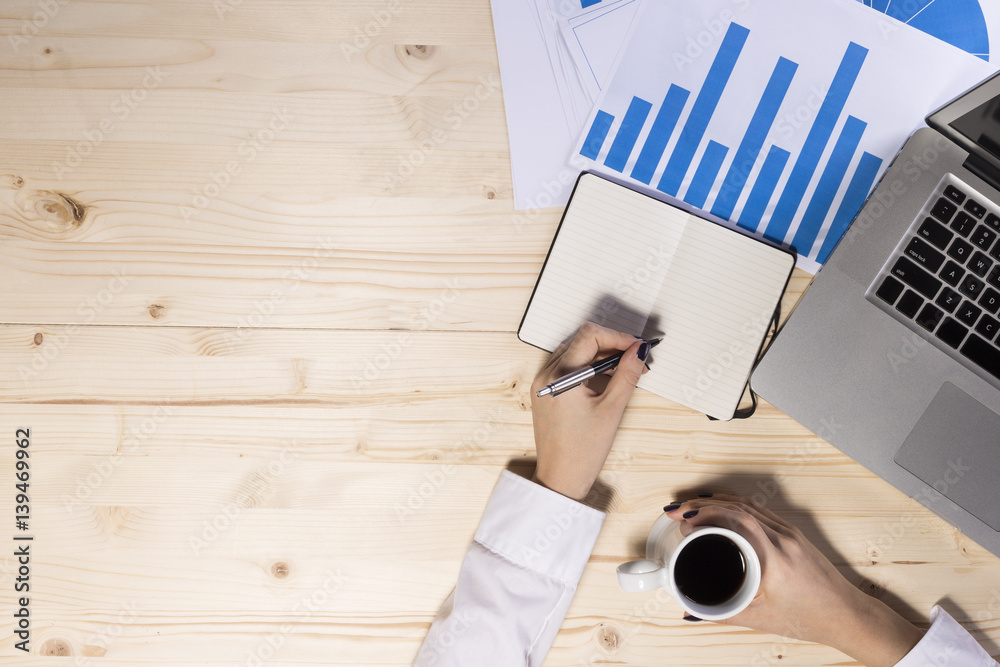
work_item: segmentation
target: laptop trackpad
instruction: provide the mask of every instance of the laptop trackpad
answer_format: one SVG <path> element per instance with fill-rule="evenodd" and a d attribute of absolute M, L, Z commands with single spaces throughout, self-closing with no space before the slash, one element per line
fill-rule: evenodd
<path fill-rule="evenodd" d="M 1000 455 L 1000 416 L 952 384 L 944 383 L 896 454 L 894 460 L 901 466 L 994 529 L 1000 531 Z"/>

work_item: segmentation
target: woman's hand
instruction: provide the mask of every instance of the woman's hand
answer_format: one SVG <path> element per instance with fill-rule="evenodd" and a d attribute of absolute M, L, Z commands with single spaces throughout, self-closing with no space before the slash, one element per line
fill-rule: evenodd
<path fill-rule="evenodd" d="M 748 608 L 725 622 L 794 638 L 828 645 L 841 651 L 869 667 L 894 666 L 921 638 L 922 632 L 882 603 L 851 585 L 819 550 L 806 539 L 800 530 L 761 505 L 728 495 L 714 495 L 668 506 L 668 516 L 687 523 L 681 529 L 683 534 L 689 534 L 695 525 L 713 525 L 731 529 L 745 537 L 755 549 L 761 561 L 762 577 L 759 592 Z"/>
<path fill-rule="evenodd" d="M 608 455 L 626 405 L 641 375 L 646 371 L 645 360 L 649 352 L 649 344 L 631 335 L 619 332 L 587 322 L 572 339 L 558 347 L 533 381 L 531 391 L 534 435 L 537 453 L 537 464 L 533 481 L 575 500 L 582 500 L 591 488 Z M 564 375 L 584 368 L 600 358 L 610 356 L 623 350 L 625 354 L 602 392 L 596 388 L 605 378 L 596 376 L 583 385 L 556 396 L 536 397 L 537 391 Z"/>

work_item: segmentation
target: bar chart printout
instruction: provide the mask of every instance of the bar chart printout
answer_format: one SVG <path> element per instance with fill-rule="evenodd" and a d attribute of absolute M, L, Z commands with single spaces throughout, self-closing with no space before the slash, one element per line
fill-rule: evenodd
<path fill-rule="evenodd" d="M 778 57 L 736 149 L 706 136 L 714 115 L 727 112 L 718 105 L 751 33 L 747 28 L 733 21 L 728 27 L 708 72 L 697 93 L 672 83 L 663 98 L 655 104 L 634 95 L 621 119 L 604 109 L 597 110 L 579 154 L 639 182 L 700 208 L 705 208 L 715 215 L 776 242 L 790 244 L 798 252 L 822 264 L 867 197 L 884 160 L 858 148 L 868 123 L 851 115 L 844 118 L 844 109 L 869 49 L 849 41 L 805 139 L 795 153 L 777 143 L 766 145 L 782 103 L 800 65 L 786 57 Z M 639 151 L 629 172 L 625 168 L 634 152 Z M 683 123 L 679 122 L 690 100 L 690 109 Z M 647 120 L 650 128 L 640 143 Z M 676 133 L 671 152 L 665 151 Z M 657 180 L 653 177 L 665 160 Z M 832 141 L 832 151 L 822 159 Z M 844 181 L 848 185 L 838 199 Z M 797 218 L 794 234 L 788 234 Z M 728 168 L 722 168 L 731 153 Z M 745 202 L 737 206 L 746 191 Z"/>

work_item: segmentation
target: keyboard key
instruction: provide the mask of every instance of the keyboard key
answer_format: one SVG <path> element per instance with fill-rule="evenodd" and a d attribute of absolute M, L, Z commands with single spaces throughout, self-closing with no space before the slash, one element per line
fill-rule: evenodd
<path fill-rule="evenodd" d="M 956 317 L 961 322 L 967 326 L 970 327 L 974 326 L 982 312 L 981 309 L 969 302 L 965 302 L 958 310 Z"/>
<path fill-rule="evenodd" d="M 962 354 L 977 364 L 996 377 L 1000 378 L 1000 349 L 992 345 L 973 334 L 968 339 L 961 349 Z"/>
<path fill-rule="evenodd" d="M 954 235 L 948 229 L 931 218 L 926 218 L 918 230 L 918 234 L 940 249 L 944 250 Z"/>
<path fill-rule="evenodd" d="M 957 286 L 966 272 L 959 264 L 952 261 L 948 261 L 942 270 L 939 275 L 944 281 L 953 286 Z"/>
<path fill-rule="evenodd" d="M 967 196 L 954 186 L 950 185 L 944 189 L 944 196 L 957 204 L 962 204 Z"/>
<path fill-rule="evenodd" d="M 956 292 L 947 287 L 945 287 L 941 292 L 935 302 L 939 306 L 949 313 L 953 313 L 962 300 L 961 296 Z"/>
<path fill-rule="evenodd" d="M 986 281 L 991 285 L 1000 289 L 1000 265 L 998 265 L 992 271 Z"/>
<path fill-rule="evenodd" d="M 923 303 L 923 299 L 912 290 L 907 290 L 896 306 L 899 311 L 909 318 L 913 318 L 917 313 Z"/>
<path fill-rule="evenodd" d="M 937 337 L 953 348 L 957 348 L 969 330 L 952 318 L 948 317 L 943 322 L 936 333 Z"/>
<path fill-rule="evenodd" d="M 932 275 L 905 257 L 899 257 L 894 265 L 891 273 L 896 277 L 929 299 L 933 299 L 941 285 L 940 281 Z"/>
<path fill-rule="evenodd" d="M 970 241 L 976 246 L 983 250 L 989 249 L 993 242 L 997 237 L 997 233 L 983 226 L 979 226 L 972 235 Z"/>
<path fill-rule="evenodd" d="M 895 303 L 904 289 L 903 283 L 890 276 L 886 276 L 876 293 L 877 296 L 891 305 Z"/>
<path fill-rule="evenodd" d="M 977 218 L 982 218 L 986 212 L 986 207 L 974 200 L 970 199 L 965 203 L 964 208 Z"/>
<path fill-rule="evenodd" d="M 969 258 L 973 249 L 972 245 L 960 239 L 955 239 L 948 250 L 948 254 L 955 259 L 963 263 Z"/>
<path fill-rule="evenodd" d="M 975 299 L 982 291 L 985 283 L 980 279 L 972 275 L 967 275 L 959 287 L 959 290 L 966 295 Z"/>
<path fill-rule="evenodd" d="M 995 259 L 1000 260 L 1000 244 L 996 244 L 989 252 L 990 256 Z"/>
<path fill-rule="evenodd" d="M 988 213 L 985 218 L 985 223 L 995 230 L 1000 232 L 1000 217 L 993 213 Z"/>
<path fill-rule="evenodd" d="M 932 304 L 928 303 L 922 309 L 919 314 L 915 319 L 918 324 L 932 332 L 944 316 L 943 312 Z"/>
<path fill-rule="evenodd" d="M 950 227 L 963 237 L 968 237 L 976 225 L 975 219 L 965 212 L 960 212 L 951 223 Z"/>
<path fill-rule="evenodd" d="M 934 217 L 943 222 L 948 222 L 958 209 L 955 204 L 943 198 L 939 198 L 933 209 L 932 207 L 931 213 Z"/>
<path fill-rule="evenodd" d="M 909 257 L 932 272 L 936 272 L 941 266 L 945 258 L 944 254 L 934 249 L 926 242 L 919 238 L 914 237 L 908 244 L 904 252 Z"/>
<path fill-rule="evenodd" d="M 979 303 L 986 311 L 995 315 L 1000 307 L 1000 293 L 991 288 L 987 288 L 980 298 Z"/>
<path fill-rule="evenodd" d="M 985 277 L 993 265 L 993 261 L 988 258 L 984 253 L 978 251 L 977 250 L 969 261 L 968 266 L 970 270 L 980 277 Z"/>
<path fill-rule="evenodd" d="M 984 315 L 976 327 L 976 332 L 982 335 L 988 340 L 992 340 L 1000 329 L 1000 322 L 988 315 Z"/>

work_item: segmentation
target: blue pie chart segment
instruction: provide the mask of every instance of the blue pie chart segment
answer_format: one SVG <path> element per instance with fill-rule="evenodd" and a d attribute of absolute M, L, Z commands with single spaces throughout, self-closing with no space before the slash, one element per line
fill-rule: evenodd
<path fill-rule="evenodd" d="M 861 0 L 862 3 L 980 58 L 989 61 L 989 37 L 985 18 L 979 0 Z"/>

